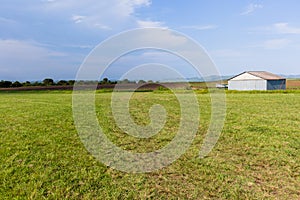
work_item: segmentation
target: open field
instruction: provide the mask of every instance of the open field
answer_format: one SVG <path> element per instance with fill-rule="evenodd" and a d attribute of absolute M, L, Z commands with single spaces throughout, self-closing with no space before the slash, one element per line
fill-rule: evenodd
<path fill-rule="evenodd" d="M 72 95 L 70 91 L 37 91 L 33 92 L 0 92 L 0 135 L 1 139 L 0 152 L 0 198 L 40 199 L 45 198 L 56 199 L 60 198 L 77 199 L 143 199 L 147 198 L 174 199 L 300 199 L 300 92 L 274 93 L 269 92 L 255 93 L 239 92 L 227 94 L 227 116 L 223 132 L 217 144 L 211 153 L 205 159 L 199 159 L 198 154 L 209 123 L 210 113 L 210 103 L 209 94 L 199 91 L 197 95 L 201 111 L 201 124 L 194 142 L 187 152 L 171 165 L 159 171 L 143 174 L 128 174 L 111 169 L 96 161 L 83 146 L 75 129 L 72 116 Z M 148 109 L 154 103 L 159 103 L 165 107 L 168 113 L 167 123 L 162 131 L 151 139 L 137 139 L 125 135 L 114 123 L 110 108 L 110 101 L 111 93 L 98 91 L 97 96 L 96 107 L 99 123 L 110 139 L 124 149 L 136 152 L 148 152 L 162 147 L 172 139 L 177 130 L 180 117 L 178 103 L 173 95 L 166 91 L 135 93 L 130 102 L 130 112 L 138 124 L 149 124 Z"/>
<path fill-rule="evenodd" d="M 300 89 L 300 80 L 298 79 L 289 79 L 291 80 L 287 80 L 287 88 L 290 89 Z"/>

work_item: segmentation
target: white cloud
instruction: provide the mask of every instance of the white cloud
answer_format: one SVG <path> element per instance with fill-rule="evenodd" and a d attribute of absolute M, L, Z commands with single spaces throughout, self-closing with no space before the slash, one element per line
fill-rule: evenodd
<path fill-rule="evenodd" d="M 117 76 L 115 75 L 124 73 L 131 72 L 127 78 L 131 80 L 137 80 L 141 79 L 146 80 L 167 80 L 165 79 L 174 80 L 181 77 L 175 74 L 174 75 L 174 70 L 179 72 L 186 77 L 194 77 L 199 76 L 195 70 L 192 65 L 191 65 L 182 58 L 178 56 L 171 53 L 159 50 L 150 50 L 144 51 L 141 52 L 137 51 L 131 54 L 124 55 L 124 56 L 119 58 L 111 67 L 107 72 L 112 75 Z M 168 68 L 173 70 L 165 70 L 164 66 L 168 66 Z M 143 69 L 133 68 L 139 66 L 139 67 L 143 66 Z"/>
<path fill-rule="evenodd" d="M 64 47 L 74 48 L 85 49 L 92 49 L 96 46 L 94 45 L 78 45 L 70 44 L 72 45 L 68 44 L 66 45 L 61 45 Z"/>
<path fill-rule="evenodd" d="M 263 7 L 263 5 L 261 4 L 256 4 L 250 3 L 252 4 L 249 4 L 245 10 L 245 11 L 242 12 L 241 15 L 249 15 L 256 11 L 258 9 L 264 8 Z"/>
<path fill-rule="evenodd" d="M 234 50 L 230 49 L 221 49 L 219 50 L 211 51 L 211 55 L 214 57 L 221 57 L 230 58 L 228 57 L 232 58 L 235 58 L 243 56 L 243 54 L 239 51 Z"/>
<path fill-rule="evenodd" d="M 181 28 L 185 29 L 189 29 L 202 30 L 208 30 L 215 29 L 218 27 L 215 25 L 210 25 L 200 26 L 196 25 L 192 25 L 190 26 L 182 26 Z"/>
<path fill-rule="evenodd" d="M 169 48 L 181 46 L 185 47 L 187 40 L 186 38 L 181 36 L 182 35 L 175 34 L 171 31 L 167 29 L 166 29 L 162 31 L 144 31 L 146 32 L 142 35 L 137 35 L 133 41 L 130 42 L 135 42 L 138 44 L 143 44 L 143 41 L 150 41 L 149 46 L 164 46 L 166 49 Z"/>
<path fill-rule="evenodd" d="M 69 62 L 74 62 L 74 58 L 63 52 L 60 52 L 49 49 L 42 44 L 32 41 L 10 40 L 0 40 L 0 61 L 1 77 L 5 77 L 5 79 L 12 80 L 39 80 L 45 77 L 52 76 L 50 77 L 57 78 L 65 76 L 70 76 L 70 74 L 75 74 L 74 66 L 71 66 Z M 78 55 L 76 59 L 80 59 Z"/>
<path fill-rule="evenodd" d="M 289 45 L 291 42 L 290 40 L 283 38 L 281 39 L 274 39 L 268 40 L 263 43 L 263 47 L 266 49 L 281 49 Z"/>
<path fill-rule="evenodd" d="M 289 25 L 291 24 L 284 22 L 280 22 L 267 26 L 261 27 L 257 27 L 249 29 L 249 33 L 270 34 L 300 34 L 300 27 L 294 27 Z"/>
<path fill-rule="evenodd" d="M 49 1 L 43 1 L 43 7 L 41 8 L 45 10 L 49 13 L 58 15 L 59 17 L 63 17 L 71 19 L 74 23 L 86 25 L 90 27 L 100 28 L 102 29 L 109 30 L 113 27 L 119 27 L 120 24 L 133 23 L 144 23 L 141 25 L 161 25 L 156 22 L 149 23 L 152 21 L 140 21 L 136 18 L 134 14 L 137 8 L 145 6 L 151 6 L 151 0 L 112 0 L 108 1 L 90 0 L 61 0 L 57 1 L 53 0 Z M 145 23 L 148 22 L 148 24 Z"/>
<path fill-rule="evenodd" d="M 106 25 L 98 23 L 94 24 L 95 27 L 103 30 L 112 30 L 112 28 Z"/>
<path fill-rule="evenodd" d="M 1 51 L 0 57 L 2 61 L 7 59 L 32 61 L 41 60 L 48 57 L 55 56 L 61 57 L 62 56 L 66 56 L 66 54 L 59 52 L 58 52 L 45 48 L 44 45 L 38 43 L 33 41 L 8 40 L 0 40 L 0 53 Z"/>
<path fill-rule="evenodd" d="M 80 23 L 87 17 L 85 16 L 77 15 L 73 15 L 72 18 L 72 20 L 76 23 Z"/>
<path fill-rule="evenodd" d="M 121 57 L 120 60 L 122 62 L 131 62 L 131 63 L 135 60 L 140 62 L 141 61 L 147 63 L 157 63 L 155 62 L 163 63 L 172 61 L 176 60 L 178 62 L 179 57 L 168 52 L 157 50 L 148 50 L 148 51 L 140 53 L 136 52 L 137 55 L 133 54 L 131 54 Z"/>
<path fill-rule="evenodd" d="M 138 27 L 141 28 L 166 28 L 168 27 L 164 26 L 164 23 L 162 22 L 157 21 L 145 20 L 146 21 L 142 20 L 137 20 Z"/>
<path fill-rule="evenodd" d="M 276 32 L 278 32 L 280 34 L 300 34 L 300 28 L 288 26 L 290 25 L 287 23 L 277 23 L 273 25 L 274 28 Z"/>

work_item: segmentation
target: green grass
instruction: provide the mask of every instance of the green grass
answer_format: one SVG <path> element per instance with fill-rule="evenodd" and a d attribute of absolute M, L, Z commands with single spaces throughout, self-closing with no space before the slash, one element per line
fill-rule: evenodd
<path fill-rule="evenodd" d="M 96 161 L 83 146 L 76 131 L 72 116 L 72 93 L 64 91 L 53 91 L 49 92 L 4 92 L 0 93 L 0 199 L 41 199 L 45 198 L 54 199 L 62 198 L 75 199 L 143 199 L 147 198 L 172 199 L 300 199 L 300 193 L 300 93 L 295 92 L 279 93 L 237 93 L 227 92 L 227 117 L 223 132 L 217 144 L 211 153 L 205 159 L 199 159 L 198 154 L 209 123 L 210 113 L 210 102 L 209 95 L 202 91 L 197 92 L 201 113 L 201 125 L 194 142 L 188 151 L 178 160 L 171 165 L 161 170 L 144 174 L 128 174 L 111 169 Z M 135 93 L 130 103 L 130 112 L 138 124 L 145 124 L 149 122 L 148 110 L 153 103 L 159 103 L 164 105 L 169 114 L 164 128 L 159 134 L 148 140 L 132 138 L 123 133 L 114 123 L 110 108 L 110 92 L 97 92 L 97 114 L 100 124 L 107 135 L 112 141 L 124 149 L 135 152 L 147 152 L 164 146 L 173 138 L 178 128 L 179 114 L 178 101 L 169 91 L 162 92 L 144 92 Z"/>

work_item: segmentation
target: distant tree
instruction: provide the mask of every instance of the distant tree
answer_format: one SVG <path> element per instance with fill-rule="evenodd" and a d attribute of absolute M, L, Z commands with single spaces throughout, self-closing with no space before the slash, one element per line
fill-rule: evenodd
<path fill-rule="evenodd" d="M 103 78 L 103 80 L 102 80 L 104 84 L 107 84 L 109 82 L 108 78 Z"/>
<path fill-rule="evenodd" d="M 143 84 L 147 82 L 143 80 L 139 80 L 138 83 L 141 84 Z"/>
<path fill-rule="evenodd" d="M 42 86 L 43 84 L 43 83 L 36 81 L 30 84 L 33 86 Z"/>
<path fill-rule="evenodd" d="M 31 82 L 29 81 L 25 81 L 27 82 L 23 82 L 22 85 L 25 86 L 31 86 Z"/>
<path fill-rule="evenodd" d="M 99 82 L 101 84 L 106 84 L 110 83 L 109 79 L 107 78 L 102 78 L 104 79 Z"/>
<path fill-rule="evenodd" d="M 117 84 L 117 81 L 113 81 L 108 79 L 109 78 L 102 78 L 104 79 L 100 81 L 99 84 Z"/>
<path fill-rule="evenodd" d="M 0 87 L 3 88 L 8 88 L 12 86 L 12 82 L 10 81 L 3 81 L 3 79 L 0 83 Z"/>
<path fill-rule="evenodd" d="M 151 80 L 146 81 L 149 83 L 153 83 L 153 81 Z"/>
<path fill-rule="evenodd" d="M 12 87 L 22 87 L 24 85 L 22 84 L 18 81 L 14 81 L 16 82 L 12 83 Z"/>
<path fill-rule="evenodd" d="M 68 83 L 68 85 L 74 85 L 75 84 L 75 80 L 69 80 Z"/>
<path fill-rule="evenodd" d="M 61 80 L 57 82 L 57 85 L 59 85 L 63 86 L 68 85 L 68 81 L 64 80 Z"/>
<path fill-rule="evenodd" d="M 125 79 L 118 82 L 124 84 L 130 83 L 131 82 L 127 79 Z"/>
<path fill-rule="evenodd" d="M 47 86 L 52 85 L 54 85 L 54 80 L 50 78 L 47 78 L 43 80 L 43 84 Z"/>

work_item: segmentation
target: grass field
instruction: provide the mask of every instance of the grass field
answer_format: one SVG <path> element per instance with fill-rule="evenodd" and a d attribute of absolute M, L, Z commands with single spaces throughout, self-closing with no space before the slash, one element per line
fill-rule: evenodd
<path fill-rule="evenodd" d="M 45 198 L 56 199 L 60 198 L 77 199 L 143 199 L 147 198 L 172 199 L 300 199 L 300 93 L 296 92 L 278 93 L 227 93 L 227 117 L 221 137 L 212 152 L 205 159 L 199 159 L 198 154 L 209 123 L 210 113 L 210 103 L 209 94 L 198 92 L 197 96 L 201 110 L 201 124 L 194 142 L 187 152 L 171 165 L 161 170 L 144 174 L 128 174 L 111 169 L 96 161 L 87 151 L 81 142 L 74 126 L 72 115 L 72 94 L 68 91 L 38 92 L 0 92 L 0 135 L 1 139 L 0 152 L 0 199 L 41 199 Z M 110 139 L 124 149 L 136 152 L 147 152 L 162 147 L 172 139 L 178 128 L 179 114 L 178 103 L 173 95 L 168 92 L 140 92 L 135 94 L 130 102 L 130 112 L 138 124 L 145 124 L 149 123 L 148 110 L 153 103 L 159 103 L 164 105 L 169 115 L 164 129 L 156 136 L 150 139 L 137 139 L 125 135 L 114 123 L 110 108 L 110 99 L 111 93 L 98 93 L 96 103 L 99 123 Z"/>

